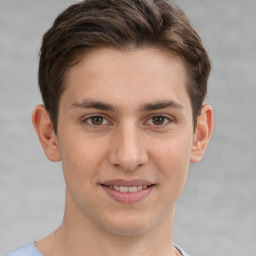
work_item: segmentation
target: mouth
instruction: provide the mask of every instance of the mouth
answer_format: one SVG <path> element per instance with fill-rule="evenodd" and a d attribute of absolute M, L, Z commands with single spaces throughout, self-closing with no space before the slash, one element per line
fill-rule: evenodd
<path fill-rule="evenodd" d="M 151 182 L 144 180 L 137 179 L 137 180 L 126 181 L 124 180 L 111 180 L 100 184 L 103 189 L 106 193 L 111 198 L 120 203 L 129 204 L 136 203 L 140 201 L 141 201 L 149 196 L 156 185 L 157 184 L 152 184 Z"/>
<path fill-rule="evenodd" d="M 101 185 L 110 189 L 113 189 L 122 193 L 135 193 L 139 191 L 147 189 L 149 187 L 155 186 L 153 185 L 155 184 L 147 185 L 130 186 L 123 186 L 113 185 L 109 185 L 101 184 Z"/>

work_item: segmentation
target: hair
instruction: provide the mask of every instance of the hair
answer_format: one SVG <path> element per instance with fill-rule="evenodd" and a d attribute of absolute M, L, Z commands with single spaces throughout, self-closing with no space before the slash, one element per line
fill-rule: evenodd
<path fill-rule="evenodd" d="M 189 21 L 181 9 L 180 9 L 167 0 L 85 0 L 69 7 L 58 16 L 49 30 L 44 34 L 41 48 L 39 65 L 38 80 L 44 104 L 50 116 L 55 133 L 57 131 L 58 109 L 60 97 L 65 89 L 65 75 L 70 67 L 79 62 L 85 52 L 96 49 L 106 47 L 110 47 L 121 50 L 130 50 L 142 47 L 151 47 L 158 48 L 177 55 L 182 59 L 187 71 L 187 78 L 186 87 L 191 103 L 194 126 L 195 128 L 205 96 L 207 92 L 207 83 L 211 67 L 210 60 L 198 34 L 192 27 Z"/>

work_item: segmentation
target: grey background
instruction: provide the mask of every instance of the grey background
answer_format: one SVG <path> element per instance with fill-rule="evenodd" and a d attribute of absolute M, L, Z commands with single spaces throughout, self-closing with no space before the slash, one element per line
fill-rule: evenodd
<path fill-rule="evenodd" d="M 215 130 L 205 157 L 200 163 L 192 165 L 187 186 L 177 206 L 174 233 L 175 242 L 183 247 L 194 256 L 233 255 L 231 256 L 255 255 L 256 221 L 256 134 L 256 80 L 255 76 L 256 66 L 256 0 L 225 0 L 221 1 L 205 0 L 175 0 L 183 9 L 200 35 L 210 55 L 213 65 L 212 74 L 209 83 L 209 93 L 207 102 L 213 105 L 215 112 Z M 61 223 L 64 204 L 64 184 L 60 164 L 52 163 L 46 159 L 37 139 L 31 123 L 31 114 L 35 105 L 41 102 L 37 84 L 38 56 L 42 35 L 51 24 L 58 13 L 75 1 L 67 0 L 0 0 L 0 254 L 20 247 L 49 233 Z"/>

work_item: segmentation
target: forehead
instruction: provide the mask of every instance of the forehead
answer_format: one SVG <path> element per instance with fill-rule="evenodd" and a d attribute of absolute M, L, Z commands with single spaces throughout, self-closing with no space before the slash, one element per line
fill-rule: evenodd
<path fill-rule="evenodd" d="M 113 102 L 118 105 L 129 105 L 164 100 L 174 100 L 184 104 L 188 101 L 188 96 L 186 88 L 186 68 L 182 61 L 177 55 L 168 53 L 159 49 L 149 48 L 134 49 L 129 51 L 122 51 L 110 48 L 104 48 L 91 51 L 85 54 L 78 63 L 69 70 L 66 75 L 65 89 L 60 101 L 64 99 L 70 104 L 83 100 L 83 98 L 98 98 L 96 100 Z"/>

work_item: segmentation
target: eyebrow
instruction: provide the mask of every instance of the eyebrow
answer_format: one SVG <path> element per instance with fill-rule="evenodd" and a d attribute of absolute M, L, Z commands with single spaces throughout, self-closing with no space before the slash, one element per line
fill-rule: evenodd
<path fill-rule="evenodd" d="M 154 103 L 150 103 L 146 104 L 141 107 L 141 111 L 150 111 L 162 109 L 169 108 L 179 109 L 183 109 L 183 106 L 179 103 L 173 100 L 164 100 L 162 101 L 158 101 Z"/>
<path fill-rule="evenodd" d="M 71 108 L 78 108 L 93 109 L 91 108 L 102 110 L 113 111 L 117 111 L 117 107 L 110 104 L 99 101 L 89 100 L 84 100 L 80 102 L 76 102 L 71 105 Z M 144 104 L 140 107 L 140 111 L 151 111 L 158 110 L 166 108 L 175 109 L 183 109 L 183 106 L 177 102 L 173 100 L 161 100 L 163 101 L 159 101 L 152 103 L 148 103 Z"/>
<path fill-rule="evenodd" d="M 98 101 L 88 100 L 84 100 L 80 102 L 76 102 L 71 105 L 71 108 L 82 108 L 89 109 L 93 108 L 103 110 L 114 111 L 117 109 L 113 105 L 106 103 Z"/>

